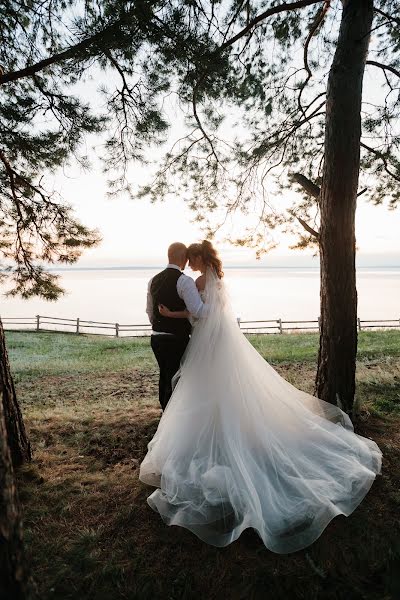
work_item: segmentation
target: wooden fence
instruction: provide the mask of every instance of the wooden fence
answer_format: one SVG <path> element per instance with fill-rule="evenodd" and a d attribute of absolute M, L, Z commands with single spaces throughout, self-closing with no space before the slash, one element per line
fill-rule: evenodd
<path fill-rule="evenodd" d="M 2 317 L 3 329 L 14 330 L 56 332 L 68 332 L 76 334 L 83 334 L 110 335 L 116 337 L 148 337 L 151 333 L 151 327 L 150 323 L 142 324 L 125 324 L 84 320 L 79 318 L 71 319 L 38 315 L 34 317 Z M 244 333 L 253 334 L 282 334 L 286 332 L 312 330 L 319 331 L 319 319 L 311 320 L 295 320 L 291 321 L 279 319 L 242 321 L 238 318 L 238 325 Z M 400 319 L 363 320 L 358 317 L 357 322 L 359 331 L 375 328 L 385 329 L 394 328 L 400 329 Z"/>

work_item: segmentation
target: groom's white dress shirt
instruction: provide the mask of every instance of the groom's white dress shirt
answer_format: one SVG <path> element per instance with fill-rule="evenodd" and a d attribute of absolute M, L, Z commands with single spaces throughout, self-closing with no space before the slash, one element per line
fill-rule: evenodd
<path fill-rule="evenodd" d="M 177 281 L 177 292 L 179 296 L 184 302 L 187 309 L 194 318 L 198 319 L 205 315 L 206 311 L 205 306 L 200 296 L 199 292 L 193 279 L 185 274 L 183 272 Z M 148 282 L 147 295 L 147 302 L 146 311 L 151 324 L 153 317 L 153 301 L 150 290 L 152 281 L 152 279 Z M 168 264 L 166 268 L 173 268 L 181 271 L 180 267 L 174 264 Z M 165 332 L 156 332 L 152 331 L 153 335 L 159 334 L 164 335 L 173 335 Z"/>

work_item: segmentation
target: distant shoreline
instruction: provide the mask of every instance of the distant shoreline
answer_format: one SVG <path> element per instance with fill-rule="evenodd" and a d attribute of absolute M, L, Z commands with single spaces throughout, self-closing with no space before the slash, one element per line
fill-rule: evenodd
<path fill-rule="evenodd" d="M 132 265 L 124 266 L 96 266 L 92 267 L 88 266 L 76 267 L 44 267 L 46 271 L 59 273 L 66 272 L 88 272 L 93 271 L 97 272 L 104 271 L 145 271 L 162 270 L 167 266 L 165 265 L 158 265 L 136 266 Z M 223 267 L 225 271 L 232 270 L 257 270 L 276 271 L 283 270 L 300 271 L 311 270 L 317 272 L 320 270 L 320 266 L 313 265 L 309 266 L 289 265 L 232 265 L 227 265 Z M 356 270 L 400 270 L 400 264 L 398 265 L 368 265 L 356 266 Z M 6 269 L 0 269 L 0 272 L 6 272 Z"/>
<path fill-rule="evenodd" d="M 62 272 L 65 271 L 97 271 L 118 270 L 122 271 L 139 270 L 153 270 L 164 269 L 166 265 L 150 265 L 148 266 L 112 266 L 90 267 L 86 266 L 80 267 L 63 267 L 57 268 L 53 267 L 46 270 L 50 271 Z M 311 270 L 319 271 L 320 267 L 318 266 L 289 266 L 291 265 L 278 266 L 254 265 L 228 265 L 224 266 L 224 270 L 242 269 L 247 270 L 254 270 L 258 269 L 269 270 L 280 270 L 284 269 L 291 270 Z M 366 266 L 360 266 L 356 267 L 357 270 L 362 269 L 385 269 L 396 270 L 400 269 L 400 265 L 368 265 Z"/>

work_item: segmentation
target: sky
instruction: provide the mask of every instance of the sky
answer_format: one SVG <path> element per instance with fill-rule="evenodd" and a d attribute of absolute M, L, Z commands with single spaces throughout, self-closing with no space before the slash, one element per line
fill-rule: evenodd
<path fill-rule="evenodd" d="M 77 266 L 138 266 L 161 265 L 165 263 L 167 246 L 174 241 L 181 241 L 187 244 L 201 240 L 204 236 L 198 224 L 193 222 L 193 214 L 183 201 L 178 198 L 153 204 L 146 200 L 132 200 L 125 197 L 108 198 L 105 178 L 98 167 L 88 173 L 83 173 L 76 167 L 66 168 L 63 174 L 57 176 L 57 186 L 65 199 L 74 206 L 76 214 L 85 225 L 99 229 L 103 240 L 98 247 L 85 251 Z M 400 266 L 400 210 L 390 211 L 384 206 L 375 207 L 360 197 L 356 215 L 358 262 L 359 266 Z M 278 248 L 256 261 L 254 249 L 235 247 L 216 238 L 216 244 L 226 265 L 301 266 L 318 265 L 318 259 L 313 258 L 312 251 L 295 251 L 288 249 L 296 238 L 277 232 L 272 232 L 273 239 L 278 242 Z M 133 166 L 131 170 L 131 179 L 144 181 L 145 175 Z M 242 217 L 238 213 L 234 222 L 240 226 Z M 275 203 L 287 202 L 288 198 L 275 198 Z"/>
<path fill-rule="evenodd" d="M 176 198 L 163 203 L 150 204 L 149 200 L 132 200 L 122 196 L 110 200 L 107 196 L 106 178 L 101 171 L 100 162 L 93 153 L 88 142 L 86 150 L 93 159 L 93 169 L 89 172 L 82 172 L 77 165 L 68 166 L 54 175 L 52 183 L 66 201 L 74 207 L 76 216 L 86 225 L 100 230 L 103 240 L 98 247 L 85 251 L 77 266 L 144 266 L 165 264 L 167 246 L 174 241 L 181 241 L 187 244 L 201 240 L 204 236 L 197 224 L 193 222 L 193 214 L 181 199 Z M 375 207 L 367 202 L 360 196 L 356 215 L 357 259 L 359 266 L 400 266 L 400 208 L 392 212 L 383 206 Z M 254 250 L 247 248 L 237 248 L 216 238 L 216 244 L 226 265 L 304 266 L 318 265 L 318 259 L 312 257 L 312 251 L 295 251 L 288 249 L 297 239 L 275 231 L 271 236 L 278 244 L 277 248 L 263 257 L 260 261 L 256 261 Z M 381 94 L 382 73 L 367 69 L 364 80 L 366 96 L 378 102 Z M 182 115 L 169 97 L 166 102 L 170 120 L 174 123 L 169 140 L 165 146 L 165 151 L 170 148 L 174 140 L 182 135 Z M 149 183 L 149 171 L 137 165 L 130 165 L 128 179 L 134 186 Z M 274 198 L 275 206 L 290 205 L 290 192 L 284 196 Z M 244 218 L 238 213 L 235 218 L 235 224 L 239 229 Z M 95 84 L 93 80 L 86 92 L 95 95 Z M 102 152 L 98 145 L 96 153 Z"/>

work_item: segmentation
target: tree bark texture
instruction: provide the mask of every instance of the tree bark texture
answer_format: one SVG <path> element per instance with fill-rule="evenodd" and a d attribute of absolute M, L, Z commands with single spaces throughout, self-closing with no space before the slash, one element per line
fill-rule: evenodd
<path fill-rule="evenodd" d="M 22 534 L 14 475 L 10 451 L 7 441 L 7 432 L 5 422 L 3 406 L 3 392 L 0 388 L 0 600 L 25 600 L 28 596 L 28 578 L 24 562 Z"/>
<path fill-rule="evenodd" d="M 321 221 L 320 236 L 321 271 L 321 330 L 315 395 L 330 403 L 337 404 L 345 411 L 351 413 L 354 401 L 357 342 L 357 302 L 355 256 L 355 218 L 360 156 L 362 84 L 373 16 L 373 0 L 343 0 L 343 14 L 336 49 L 329 75 L 327 93 L 324 168 L 320 200 Z"/>
<path fill-rule="evenodd" d="M 6 348 L 4 331 L 0 319 L 0 390 L 2 398 L 3 412 L 6 430 L 8 444 L 14 469 L 32 458 L 30 444 L 26 432 L 20 408 L 18 403 L 13 380 L 11 372 Z"/>

